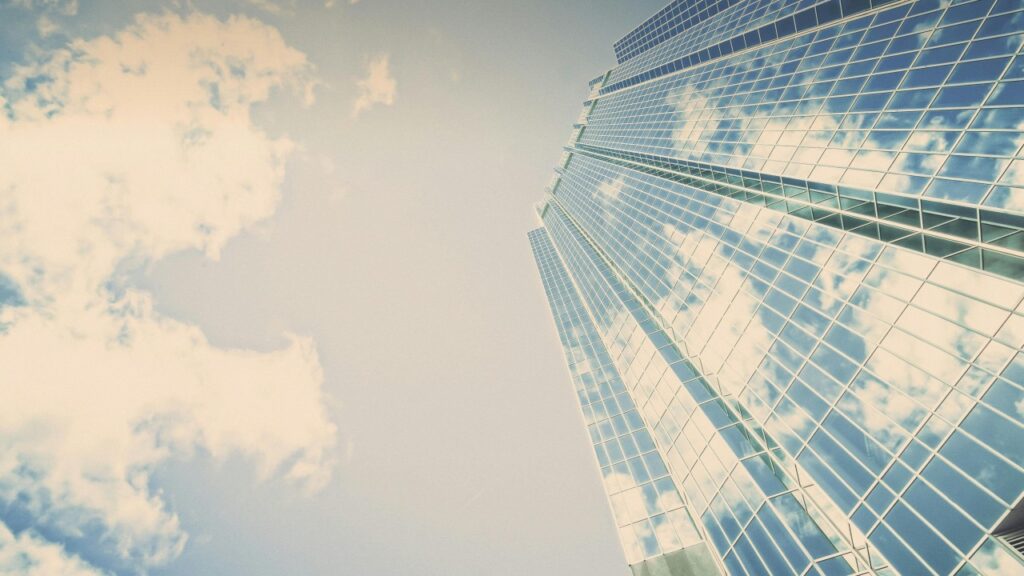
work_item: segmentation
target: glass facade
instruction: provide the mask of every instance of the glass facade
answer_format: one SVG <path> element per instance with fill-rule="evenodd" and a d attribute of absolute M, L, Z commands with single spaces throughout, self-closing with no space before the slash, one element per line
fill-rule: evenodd
<path fill-rule="evenodd" d="M 636 574 L 936 574 L 1023 574 L 1024 484 L 1024 3 L 1019 0 L 823 0 L 676 0 L 615 45 L 619 66 L 595 79 L 540 211 L 543 226 L 529 235 L 629 564 Z"/>

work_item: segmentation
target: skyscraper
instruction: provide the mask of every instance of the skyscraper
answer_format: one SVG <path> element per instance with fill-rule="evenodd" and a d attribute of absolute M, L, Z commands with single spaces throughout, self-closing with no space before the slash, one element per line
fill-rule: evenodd
<path fill-rule="evenodd" d="M 543 225 L 529 236 L 628 562 L 636 575 L 761 574 L 1024 574 L 1024 187 L 1024 3 L 1019 0 L 675 0 L 614 45 L 618 65 L 590 83 L 590 92 L 539 212 Z"/>

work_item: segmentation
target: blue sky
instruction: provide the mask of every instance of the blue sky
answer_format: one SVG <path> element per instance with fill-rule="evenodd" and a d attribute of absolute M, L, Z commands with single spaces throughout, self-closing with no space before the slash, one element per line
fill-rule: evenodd
<path fill-rule="evenodd" d="M 7 401 L 0 414 L 0 569 L 13 573 L 140 574 L 626 574 L 624 564 L 526 240 L 539 200 L 586 93 L 586 82 L 614 63 L 610 44 L 662 5 L 652 1 L 458 2 L 339 0 L 333 5 L 279 1 L 155 2 L 0 1 L 0 96 L 6 115 L 0 121 L 1 272 L 18 285 L 22 305 L 0 311 L 0 361 L 10 368 L 0 388 Z"/>

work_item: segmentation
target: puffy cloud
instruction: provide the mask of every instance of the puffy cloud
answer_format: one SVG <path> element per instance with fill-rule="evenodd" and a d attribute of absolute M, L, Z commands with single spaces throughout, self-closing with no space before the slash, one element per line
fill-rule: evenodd
<path fill-rule="evenodd" d="M 46 38 L 58 32 L 61 28 L 50 18 L 44 14 L 38 18 L 36 28 L 37 26 L 37 31 L 40 37 Z"/>
<path fill-rule="evenodd" d="M 28 576 L 51 576 L 55 575 L 70 576 L 104 576 L 103 572 L 99 571 L 76 558 L 68 556 L 59 545 L 55 545 L 27 532 L 16 536 L 0 523 L 0 574 L 20 574 Z"/>
<path fill-rule="evenodd" d="M 0 263 L 0 273 L 17 286 L 17 305 L 0 308 L 0 398 L 0 504 L 30 519 L 34 535 L 12 535 L 0 522 L 0 568 L 14 549 L 78 567 L 55 543 L 71 542 L 113 565 L 141 570 L 168 562 L 181 553 L 187 538 L 175 514 L 150 487 L 150 474 L 162 461 L 203 451 L 218 459 L 237 452 L 251 458 L 263 475 L 279 473 L 313 490 L 327 482 L 335 456 L 335 428 L 326 414 L 319 361 L 312 341 L 293 335 L 285 348 L 267 353 L 213 348 L 199 329 L 156 313 L 149 295 L 128 286 L 125 271 L 181 250 L 198 249 L 214 260 L 229 239 L 275 212 L 291 142 L 266 135 L 251 121 L 251 107 L 279 87 L 290 87 L 311 98 L 311 69 L 303 54 L 287 46 L 275 29 L 248 18 L 219 19 L 195 13 L 188 15 L 143 15 L 119 34 L 74 42 L 47 57 L 17 68 L 0 89 Z M 32 566 L 7 570 L 23 574 L 91 573 L 88 568 L 38 572 Z"/>
<path fill-rule="evenodd" d="M 356 117 L 377 104 L 388 106 L 393 105 L 397 92 L 397 85 L 395 80 L 392 76 L 389 67 L 389 58 L 386 54 L 375 57 L 368 65 L 366 77 L 358 80 L 357 85 L 359 92 L 352 109 L 352 116 Z"/>

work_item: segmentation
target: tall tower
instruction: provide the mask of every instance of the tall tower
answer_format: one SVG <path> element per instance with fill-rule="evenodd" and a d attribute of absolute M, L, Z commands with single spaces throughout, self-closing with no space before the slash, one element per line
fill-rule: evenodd
<path fill-rule="evenodd" d="M 675 0 L 614 45 L 618 65 L 595 79 L 539 212 L 543 225 L 529 236 L 628 562 L 636 575 L 1024 574 L 1024 53 L 1024 3 L 1019 0 Z"/>

